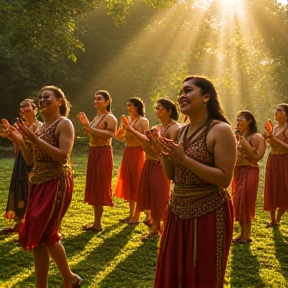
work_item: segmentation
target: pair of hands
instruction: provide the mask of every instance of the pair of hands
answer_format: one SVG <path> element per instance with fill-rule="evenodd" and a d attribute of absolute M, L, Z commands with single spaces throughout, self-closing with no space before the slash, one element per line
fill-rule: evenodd
<path fill-rule="evenodd" d="M 156 128 L 151 128 L 153 129 L 144 132 L 145 136 L 149 139 L 151 143 L 159 154 L 161 154 L 165 156 L 170 160 L 174 162 L 182 162 L 186 155 L 183 146 L 179 145 L 175 141 L 161 136 L 159 132 Z"/>
<path fill-rule="evenodd" d="M 5 129 L 5 132 L 7 135 L 15 144 L 19 146 L 23 143 L 24 139 L 26 139 L 34 143 L 36 142 L 38 138 L 35 133 L 31 132 L 25 124 L 21 119 L 17 118 L 15 122 L 12 126 L 7 119 L 3 118 L 2 121 L 2 125 Z"/>

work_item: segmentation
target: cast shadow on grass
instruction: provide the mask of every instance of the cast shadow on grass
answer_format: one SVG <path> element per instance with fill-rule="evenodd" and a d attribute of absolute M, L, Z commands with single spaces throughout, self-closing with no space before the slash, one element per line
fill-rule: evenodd
<path fill-rule="evenodd" d="M 252 243 L 238 244 L 232 244 L 230 252 L 231 254 L 231 288 L 258 287 L 264 287 L 263 279 L 260 274 L 260 265 L 258 261 L 256 256 L 252 255 L 250 248 L 250 245 L 253 245 L 253 241 Z M 245 275 L 245 277 L 242 276 Z"/>
<path fill-rule="evenodd" d="M 83 277 L 85 281 L 84 286 L 88 285 L 95 280 L 95 276 L 102 272 L 114 259 L 116 257 L 122 253 L 122 250 L 127 244 L 130 240 L 131 234 L 135 228 L 130 226 L 126 226 L 118 233 L 112 234 L 112 236 L 107 238 L 99 245 L 93 250 L 88 252 L 86 257 L 72 267 L 73 272 L 77 273 Z M 92 231 L 92 235 L 96 235 Z M 110 230 L 113 230 L 112 226 Z M 102 233 L 97 233 L 100 235 Z M 105 231 L 107 232 L 107 228 Z M 116 225 L 119 226 L 119 224 Z"/>
<path fill-rule="evenodd" d="M 275 245 L 275 255 L 281 267 L 281 273 L 287 282 L 288 282 L 288 254 L 283 252 L 288 250 L 288 245 L 287 241 L 279 229 L 273 229 L 272 234 L 273 232 L 273 238 Z"/>
<path fill-rule="evenodd" d="M 149 288 L 153 287 L 156 266 L 157 254 L 157 245 L 159 238 L 151 238 L 142 243 L 139 247 L 124 260 L 115 266 L 111 273 L 107 276 L 99 283 L 97 287 L 106 288 L 111 288 L 109 287 L 118 288 L 134 287 L 141 288 Z"/>

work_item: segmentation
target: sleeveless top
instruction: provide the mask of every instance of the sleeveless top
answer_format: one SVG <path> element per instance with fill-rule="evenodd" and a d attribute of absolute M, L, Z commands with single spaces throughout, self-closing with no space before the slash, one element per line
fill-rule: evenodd
<path fill-rule="evenodd" d="M 187 219 L 188 218 L 196 218 L 217 209 L 219 207 L 230 198 L 228 192 L 224 189 L 208 182 L 197 175 L 192 171 L 180 164 L 176 163 L 175 166 L 175 184 L 169 204 L 174 214 L 181 218 Z M 184 149 L 186 155 L 199 162 L 212 167 L 214 166 L 214 158 L 207 148 L 206 143 L 206 138 L 209 130 L 214 126 L 221 122 L 209 120 L 188 138 L 187 135 L 189 128 L 189 124 L 183 127 L 178 134 L 177 141 Z"/>
<path fill-rule="evenodd" d="M 284 154 L 288 153 L 287 149 L 286 149 L 277 143 L 276 143 L 273 141 L 271 141 L 270 144 L 271 149 L 270 154 Z M 279 139 L 288 144 L 288 127 L 286 127 L 280 134 L 276 136 L 274 130 L 273 133 L 274 137 Z"/>
<path fill-rule="evenodd" d="M 237 157 L 236 166 L 254 166 L 258 167 L 258 164 L 256 160 L 250 159 L 247 155 L 245 151 L 240 143 L 237 143 Z M 251 141 L 253 137 L 253 135 L 251 139 L 249 142 L 250 146 L 253 148 Z"/>
<path fill-rule="evenodd" d="M 110 145 L 103 145 L 99 144 L 99 136 L 91 134 L 89 134 L 90 141 L 89 146 L 93 147 L 96 146 L 111 146 L 111 142 L 112 140 L 111 141 L 112 137 L 109 141 L 110 143 Z M 97 123 L 93 123 L 95 124 L 90 126 L 93 128 L 97 128 L 99 125 L 109 113 L 110 112 L 103 114 L 100 119 L 99 119 Z M 108 140 L 105 140 L 105 144 L 107 141 Z M 92 122 L 96 119 L 94 117 L 94 120 Z"/>
<path fill-rule="evenodd" d="M 46 182 L 49 180 L 56 179 L 67 175 L 71 175 L 71 169 L 68 162 L 64 164 L 54 161 L 52 157 L 50 157 L 47 153 L 42 150 L 40 145 L 34 145 L 34 165 L 32 173 L 31 181 L 29 181 L 33 184 L 38 184 Z M 45 129 L 44 125 L 40 126 L 36 131 L 36 135 L 44 141 L 55 147 L 59 147 L 59 139 L 55 136 L 55 131 L 59 122 L 60 122 L 65 118 L 60 118 L 46 128 Z"/>

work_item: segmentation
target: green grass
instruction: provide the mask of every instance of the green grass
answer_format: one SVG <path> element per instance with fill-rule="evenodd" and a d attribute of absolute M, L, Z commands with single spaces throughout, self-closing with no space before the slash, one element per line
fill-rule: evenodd
<path fill-rule="evenodd" d="M 72 160 L 75 177 L 75 186 L 73 199 L 70 207 L 64 219 L 61 232 L 63 236 L 62 241 L 65 247 L 69 263 L 73 271 L 85 278 L 84 287 L 152 287 L 156 264 L 156 253 L 157 239 L 150 239 L 143 243 L 140 237 L 142 233 L 147 232 L 148 228 L 143 223 L 133 227 L 119 223 L 118 219 L 128 215 L 128 204 L 115 198 L 114 203 L 114 208 L 105 208 L 103 219 L 104 232 L 96 234 L 92 232 L 82 232 L 81 225 L 93 222 L 93 214 L 92 207 L 83 203 L 84 194 L 87 148 L 76 149 L 77 155 L 73 154 Z M 287 214 L 284 214 L 282 224 L 279 229 L 265 229 L 265 224 L 269 219 L 268 213 L 263 211 L 263 182 L 264 160 L 261 164 L 261 177 L 258 195 L 255 219 L 253 223 L 253 243 L 244 245 L 232 245 L 226 275 L 230 277 L 232 287 L 236 288 L 245 287 L 288 287 L 288 227 Z M 0 287 L 33 287 L 35 278 L 33 260 L 31 251 L 23 251 L 13 240 L 17 240 L 17 235 L 0 235 Z M 3 215 L 5 211 L 8 190 L 14 159 L 9 155 L 5 158 L 0 155 L 0 214 Z M 49 275 L 49 287 L 61 287 L 61 277 L 54 263 L 51 263 Z M 122 157 L 120 148 L 114 157 L 113 187 L 117 179 L 117 173 Z M 0 227 L 13 226 L 13 222 L 8 221 L 0 217 Z M 239 224 L 235 223 L 235 235 L 239 230 Z"/>

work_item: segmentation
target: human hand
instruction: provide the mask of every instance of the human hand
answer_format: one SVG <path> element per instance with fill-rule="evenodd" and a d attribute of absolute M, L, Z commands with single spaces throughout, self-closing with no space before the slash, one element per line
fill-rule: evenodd
<path fill-rule="evenodd" d="M 84 112 L 79 112 L 77 116 L 81 122 L 84 127 L 87 126 L 91 125 L 90 124 L 88 119 Z"/>

